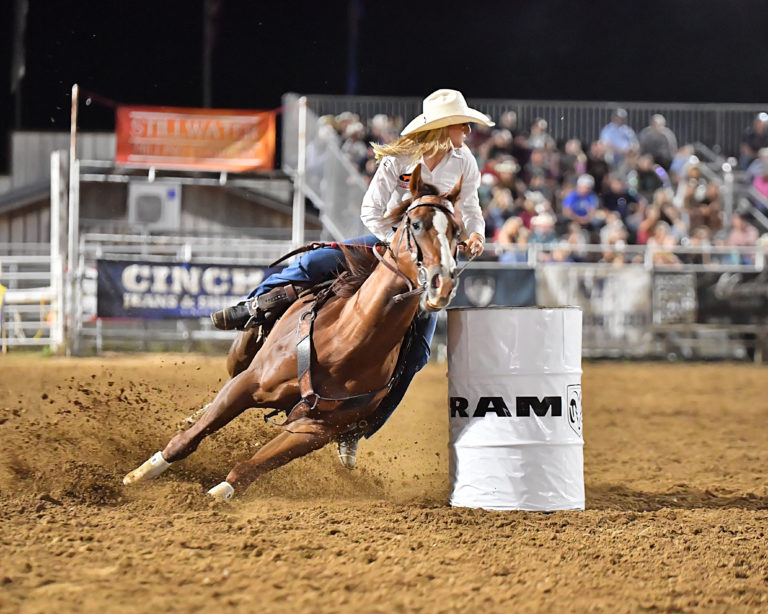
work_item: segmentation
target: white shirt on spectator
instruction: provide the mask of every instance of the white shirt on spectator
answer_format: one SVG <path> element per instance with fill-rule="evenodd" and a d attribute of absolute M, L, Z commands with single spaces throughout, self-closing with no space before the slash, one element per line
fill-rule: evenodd
<path fill-rule="evenodd" d="M 468 147 L 464 145 L 460 149 L 452 148 L 435 167 L 431 172 L 422 160 L 409 164 L 406 158 L 389 156 L 385 157 L 380 164 L 363 199 L 361 210 L 361 219 L 370 232 L 380 239 L 389 241 L 395 235 L 391 225 L 383 223 L 382 219 L 401 202 L 410 196 L 408 178 L 418 163 L 422 164 L 421 173 L 422 181 L 433 185 L 442 193 L 450 191 L 462 176 L 463 180 L 459 199 L 456 203 L 456 210 L 460 213 L 467 234 L 477 233 L 484 237 L 485 224 L 479 203 L 478 190 L 480 183 L 480 174 L 476 161 Z"/>

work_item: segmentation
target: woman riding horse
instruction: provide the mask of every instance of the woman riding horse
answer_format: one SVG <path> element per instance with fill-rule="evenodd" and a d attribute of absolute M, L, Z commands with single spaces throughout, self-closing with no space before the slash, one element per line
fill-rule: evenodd
<path fill-rule="evenodd" d="M 384 217 L 407 198 L 409 179 L 416 165 L 421 165 L 423 180 L 447 192 L 462 177 L 463 181 L 458 206 L 468 238 L 465 247 L 474 256 L 483 252 L 485 225 L 478 199 L 480 173 L 474 157 L 464 142 L 471 131 L 470 122 L 491 126 L 495 125 L 487 116 L 468 106 L 462 94 L 456 90 L 442 89 L 429 95 L 423 102 L 423 112 L 406 126 L 399 139 L 388 145 L 372 144 L 379 166 L 363 199 L 361 215 L 362 221 L 372 234 L 350 240 L 346 243 L 371 246 L 379 240 L 390 241 L 395 233 Z M 249 365 L 264 338 L 263 325 L 269 326 L 296 298 L 295 286 L 306 287 L 327 279 L 340 269 L 344 259 L 343 252 L 337 248 L 324 248 L 305 254 L 284 270 L 269 277 L 256 288 L 243 303 L 212 314 L 213 324 L 222 329 L 245 329 L 233 343 L 228 359 L 228 370 L 233 377 Z M 339 458 L 348 469 L 355 466 L 358 443 L 362 436 L 370 437 L 384 424 L 398 406 L 415 374 L 427 364 L 436 322 L 436 314 L 424 314 L 416 320 L 417 335 L 405 359 L 406 366 L 397 383 L 364 428 L 353 428 L 339 438 Z"/>
<path fill-rule="evenodd" d="M 410 178 L 410 198 L 399 204 L 383 221 L 398 228 L 390 242 L 372 250 L 379 262 L 370 274 L 357 276 L 363 283 L 353 292 L 344 284 L 352 275 L 343 276 L 328 290 L 305 296 L 293 304 L 277 323 L 250 365 L 223 386 L 198 422 L 185 431 L 174 436 L 164 448 L 123 478 L 126 485 L 154 477 L 193 452 L 203 440 L 249 408 L 270 408 L 287 412 L 282 431 L 248 460 L 237 464 L 222 482 L 208 492 L 221 501 L 247 488 L 258 476 L 321 447 L 348 431 L 353 424 L 364 424 L 390 390 L 401 368 L 401 346 L 419 307 L 430 312 L 445 308 L 454 294 L 457 274 L 455 256 L 461 231 L 453 212 L 462 186 L 461 178 L 449 193 L 441 195 L 434 186 L 422 183 L 418 165 Z"/>

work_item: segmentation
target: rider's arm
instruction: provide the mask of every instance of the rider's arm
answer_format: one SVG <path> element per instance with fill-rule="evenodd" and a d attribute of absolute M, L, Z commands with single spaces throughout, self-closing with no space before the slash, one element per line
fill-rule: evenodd
<path fill-rule="evenodd" d="M 468 148 L 464 146 L 462 150 L 464 154 L 463 159 L 463 172 L 462 187 L 457 207 L 461 210 L 462 219 L 467 235 L 478 234 L 482 239 L 485 235 L 485 223 L 479 202 L 478 189 L 480 185 L 481 177 L 477 163 Z"/>
<path fill-rule="evenodd" d="M 390 240 L 394 234 L 390 226 L 381 222 L 381 218 L 385 216 L 388 203 L 396 187 L 399 175 L 399 165 L 396 159 L 388 156 L 383 159 L 372 179 L 363 199 L 361 210 L 361 220 L 371 233 L 383 240 Z"/>

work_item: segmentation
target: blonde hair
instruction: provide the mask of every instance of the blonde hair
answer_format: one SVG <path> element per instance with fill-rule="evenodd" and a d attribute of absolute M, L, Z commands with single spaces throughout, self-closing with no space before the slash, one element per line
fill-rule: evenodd
<path fill-rule="evenodd" d="M 424 157 L 434 156 L 450 150 L 452 145 L 447 127 L 443 127 L 414 133 L 402 136 L 388 144 L 371 143 L 378 164 L 385 156 L 406 157 L 410 163 Z"/>

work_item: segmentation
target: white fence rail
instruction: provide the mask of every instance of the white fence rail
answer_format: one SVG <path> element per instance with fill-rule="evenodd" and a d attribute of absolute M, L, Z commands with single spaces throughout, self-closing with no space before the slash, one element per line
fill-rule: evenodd
<path fill-rule="evenodd" d="M 45 347 L 51 345 L 52 313 L 52 303 L 54 296 L 51 286 L 51 254 L 39 255 L 43 248 L 41 244 L 30 244 L 26 248 L 27 255 L 3 255 L 11 246 L 0 252 L 0 283 L 5 288 L 0 304 L 0 344 L 4 353 L 11 347 Z M 46 246 L 49 253 L 51 248 Z"/>

